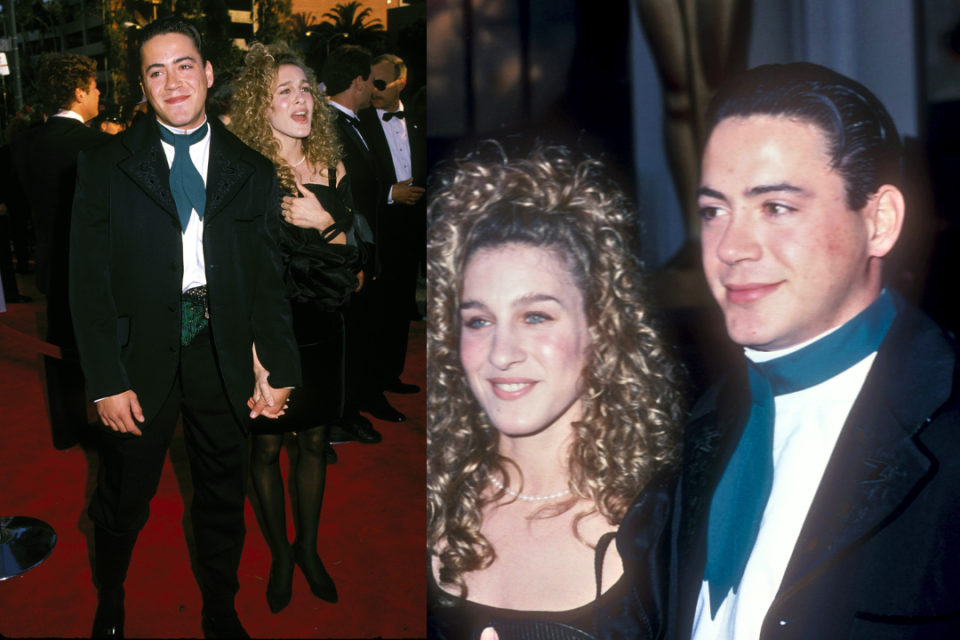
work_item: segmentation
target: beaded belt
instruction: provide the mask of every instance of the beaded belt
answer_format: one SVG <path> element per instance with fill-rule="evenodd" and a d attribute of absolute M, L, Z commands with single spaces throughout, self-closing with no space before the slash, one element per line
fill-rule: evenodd
<path fill-rule="evenodd" d="M 209 325 L 209 311 L 206 285 L 192 288 L 182 293 L 181 304 L 181 342 L 182 346 L 188 346 L 199 333 Z"/>

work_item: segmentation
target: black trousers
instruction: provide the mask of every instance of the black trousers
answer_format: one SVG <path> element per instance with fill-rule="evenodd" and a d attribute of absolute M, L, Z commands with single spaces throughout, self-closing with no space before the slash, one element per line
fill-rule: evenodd
<path fill-rule="evenodd" d="M 149 516 L 149 504 L 157 491 L 167 450 L 171 442 L 179 413 L 183 414 L 184 436 L 193 478 L 194 494 L 190 507 L 196 545 L 204 615 L 225 616 L 234 614 L 233 600 L 239 589 L 238 570 L 245 536 L 244 511 L 248 466 L 246 437 L 230 407 L 218 367 L 209 329 L 204 329 L 188 347 L 182 347 L 179 372 L 169 396 L 155 419 L 148 424 L 139 426 L 143 436 L 102 433 L 98 482 L 89 510 L 90 519 L 111 536 L 124 536 L 141 531 Z M 104 557 L 103 566 L 109 566 L 112 560 Z M 99 574 L 102 560 L 98 556 L 97 565 Z"/>

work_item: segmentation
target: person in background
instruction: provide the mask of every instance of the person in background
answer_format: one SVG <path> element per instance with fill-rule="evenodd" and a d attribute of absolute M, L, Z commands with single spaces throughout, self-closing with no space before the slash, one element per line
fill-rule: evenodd
<path fill-rule="evenodd" d="M 38 87 L 45 103 L 51 107 L 53 114 L 46 122 L 19 135 L 11 144 L 12 155 L 17 172 L 29 202 L 37 243 L 36 286 L 47 298 L 47 342 L 65 349 L 77 350 L 69 300 L 70 270 L 70 234 L 79 152 L 111 139 L 109 135 L 83 125 L 99 114 L 99 92 L 95 78 L 97 71 L 96 62 L 89 57 L 73 54 L 57 54 L 46 59 L 38 74 Z M 43 356 L 50 420 L 54 447 L 65 450 L 77 443 L 88 428 L 84 374 L 79 363 Z"/>

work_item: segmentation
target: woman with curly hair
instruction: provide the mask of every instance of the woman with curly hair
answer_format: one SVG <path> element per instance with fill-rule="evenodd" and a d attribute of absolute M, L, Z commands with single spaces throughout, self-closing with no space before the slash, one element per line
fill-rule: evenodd
<path fill-rule="evenodd" d="M 285 415 L 276 421 L 254 421 L 251 475 L 262 510 L 265 535 L 273 558 L 266 595 L 271 612 L 278 613 L 291 601 L 294 563 L 301 568 L 313 594 L 324 601 L 337 602 L 337 589 L 317 553 L 317 537 L 327 466 L 328 426 L 341 417 L 344 388 L 344 319 L 340 310 L 361 283 L 364 251 L 361 231 L 352 212 L 352 199 L 331 112 L 312 72 L 286 44 L 269 45 L 254 44 L 245 58 L 245 66 L 237 79 L 231 112 L 231 131 L 276 164 L 282 195 L 279 245 L 284 263 L 284 281 L 293 312 L 294 328 L 300 351 L 304 385 L 291 393 Z M 298 463 L 289 480 L 296 483 L 298 495 L 296 541 L 288 543 L 279 455 L 286 432 L 295 432 L 299 447 Z"/>
<path fill-rule="evenodd" d="M 613 539 L 635 497 L 659 469 L 674 459 L 681 408 L 675 370 L 649 320 L 635 261 L 629 248 L 630 214 L 620 193 L 599 179 L 599 162 L 573 163 L 563 148 L 542 148 L 521 160 L 467 158 L 445 177 L 430 201 L 428 381 L 428 533 L 431 636 L 476 639 L 484 628 L 492 625 L 501 638 L 526 637 L 535 630 L 543 638 L 596 637 L 606 624 L 615 625 L 624 637 L 643 637 L 641 615 L 629 606 L 632 585 Z"/>

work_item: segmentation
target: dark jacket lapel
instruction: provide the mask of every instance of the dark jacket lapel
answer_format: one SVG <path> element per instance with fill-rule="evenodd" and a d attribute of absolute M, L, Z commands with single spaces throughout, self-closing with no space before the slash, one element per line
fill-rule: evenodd
<path fill-rule="evenodd" d="M 677 613 L 681 626 L 680 635 L 688 638 L 698 595 L 703 578 L 706 559 L 706 540 L 709 509 L 713 494 L 738 443 L 749 416 L 751 399 L 745 358 L 743 362 L 701 399 L 694 408 L 684 434 L 684 448 L 683 471 L 678 496 L 679 508 L 676 512 L 680 518 L 677 530 L 676 554 L 679 560 L 676 581 L 678 592 L 671 595 L 671 599 L 679 609 Z"/>
<path fill-rule="evenodd" d="M 175 219 L 179 221 L 176 205 L 169 188 L 170 171 L 161 144 L 154 119 L 148 116 L 141 116 L 128 131 L 122 134 L 124 144 L 132 155 L 119 163 L 120 169 L 144 192 Z"/>
<path fill-rule="evenodd" d="M 378 165 L 370 150 L 367 147 L 357 130 L 346 121 L 342 112 L 336 108 L 337 116 L 337 124 L 343 134 L 348 137 L 361 155 L 374 175 L 379 175 Z"/>
<path fill-rule="evenodd" d="M 786 598 L 825 571 L 853 548 L 863 543 L 899 514 L 933 474 L 936 466 L 914 439 L 929 419 L 951 396 L 956 356 L 939 327 L 898 297 L 898 315 L 880 349 L 871 370 L 844 426 L 803 527 L 775 603 Z"/>
<path fill-rule="evenodd" d="M 249 148 L 233 134 L 226 130 L 218 119 L 210 119 L 211 130 L 210 153 L 207 171 L 205 220 L 209 220 L 226 207 L 254 172 L 254 167 L 240 158 Z"/>

